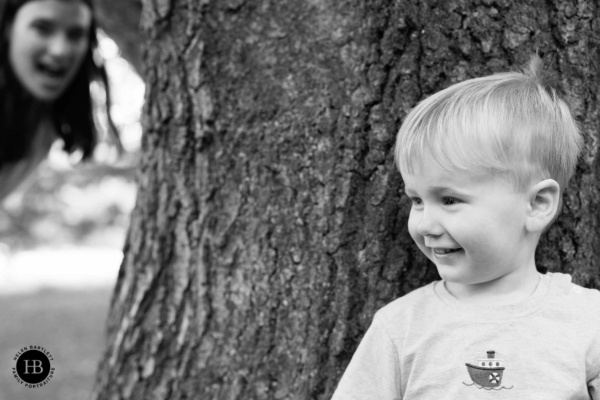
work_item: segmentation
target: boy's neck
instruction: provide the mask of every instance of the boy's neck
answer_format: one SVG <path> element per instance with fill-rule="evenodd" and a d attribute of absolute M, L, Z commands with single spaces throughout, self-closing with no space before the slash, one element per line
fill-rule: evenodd
<path fill-rule="evenodd" d="M 541 279 L 541 275 L 537 270 L 534 263 L 533 268 L 521 268 L 494 280 L 478 284 L 466 284 L 444 281 L 445 287 L 452 296 L 461 301 L 467 303 L 472 303 L 493 300 L 495 305 L 505 305 L 518 303 L 527 299 L 534 293 Z"/>

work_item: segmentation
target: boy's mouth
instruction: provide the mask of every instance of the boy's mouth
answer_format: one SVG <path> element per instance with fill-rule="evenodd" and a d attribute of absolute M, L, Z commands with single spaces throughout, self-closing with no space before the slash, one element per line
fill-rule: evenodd
<path fill-rule="evenodd" d="M 450 248 L 452 249 L 446 248 L 432 248 L 433 252 L 437 255 L 445 255 L 451 253 L 457 252 L 458 251 L 462 249 L 460 248 Z"/>

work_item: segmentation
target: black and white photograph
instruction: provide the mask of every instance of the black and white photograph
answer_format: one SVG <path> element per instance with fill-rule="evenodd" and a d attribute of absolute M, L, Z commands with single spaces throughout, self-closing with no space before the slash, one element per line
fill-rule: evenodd
<path fill-rule="evenodd" d="M 590 0 L 70 0 L 0 0 L 0 400 L 600 400 L 600 3 Z"/>

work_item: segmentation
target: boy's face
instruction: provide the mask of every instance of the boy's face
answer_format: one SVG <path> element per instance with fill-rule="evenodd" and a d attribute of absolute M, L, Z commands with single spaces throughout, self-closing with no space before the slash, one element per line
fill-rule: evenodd
<path fill-rule="evenodd" d="M 441 168 L 426 155 L 421 167 L 414 174 L 402 173 L 406 192 L 412 202 L 408 225 L 410 234 L 420 249 L 436 266 L 441 277 L 448 282 L 470 285 L 490 282 L 523 268 L 534 266 L 534 249 L 526 238 L 525 222 L 528 205 L 528 196 L 524 193 L 517 192 L 510 183 L 500 177 L 488 173 L 452 172 Z"/>

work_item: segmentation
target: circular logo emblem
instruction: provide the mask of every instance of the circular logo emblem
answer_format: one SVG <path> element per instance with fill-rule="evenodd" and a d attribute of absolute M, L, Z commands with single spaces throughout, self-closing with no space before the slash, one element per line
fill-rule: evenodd
<path fill-rule="evenodd" d="M 16 363 L 13 369 L 13 376 L 18 382 L 28 387 L 41 387 L 48 383 L 53 376 L 55 369 L 51 364 L 53 357 L 47 350 L 40 346 L 29 346 L 29 348 L 25 347 L 19 350 L 14 359 Z"/>

